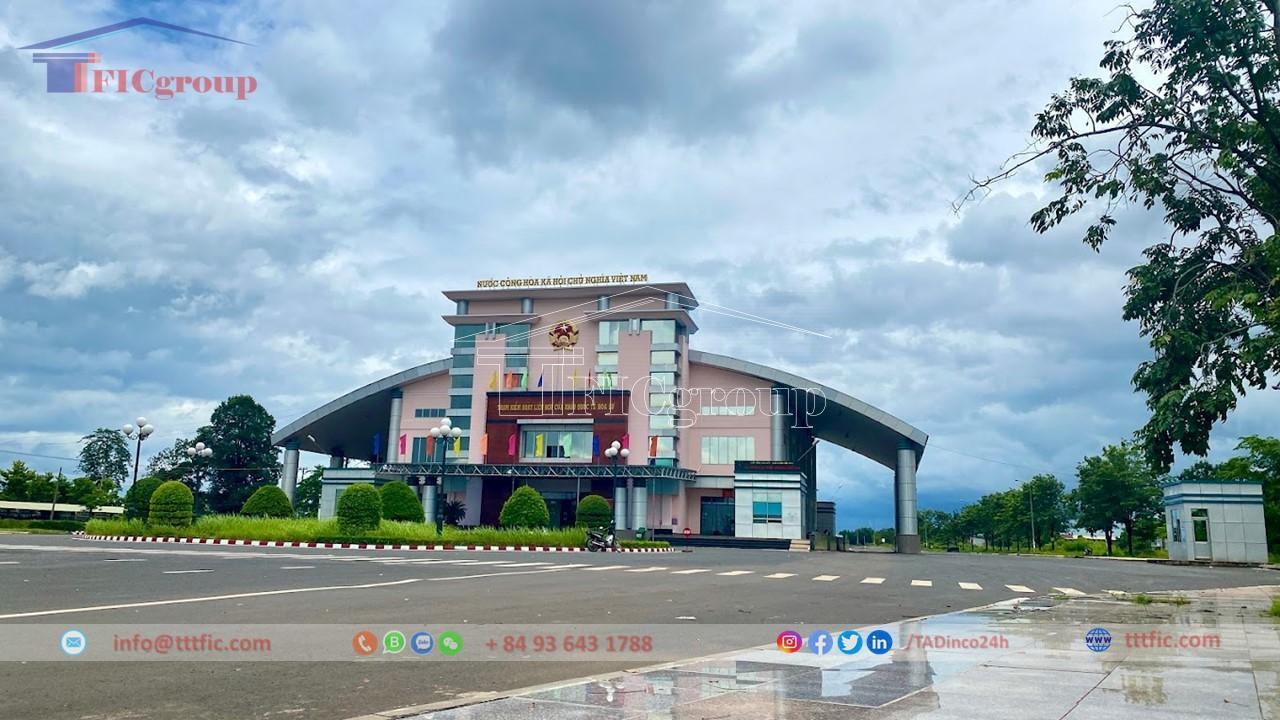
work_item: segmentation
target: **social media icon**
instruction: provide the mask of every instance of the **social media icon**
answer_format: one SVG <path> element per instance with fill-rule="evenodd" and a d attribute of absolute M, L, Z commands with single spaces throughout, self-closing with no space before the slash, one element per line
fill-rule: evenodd
<path fill-rule="evenodd" d="M 405 637 L 403 633 L 397 630 L 393 630 L 386 633 L 383 638 L 383 654 L 397 654 L 403 651 L 405 647 Z"/>
<path fill-rule="evenodd" d="M 1096 627 L 1089 630 L 1085 636 L 1085 641 L 1086 645 L 1091 651 L 1098 652 L 1102 652 L 1108 650 L 1112 641 L 1112 637 L 1109 631 L 1104 628 Z"/>
<path fill-rule="evenodd" d="M 833 649 L 833 642 L 832 635 L 828 632 L 824 630 L 817 630 L 810 635 L 808 641 L 808 646 L 811 652 L 817 655 L 823 655 L 829 652 Z"/>
<path fill-rule="evenodd" d="M 352 644 L 354 651 L 361 656 L 368 656 L 372 655 L 377 651 L 378 643 L 377 637 L 371 632 L 366 630 L 361 630 L 353 637 Z"/>
<path fill-rule="evenodd" d="M 803 638 L 799 633 L 789 630 L 780 633 L 777 637 L 776 641 L 778 649 L 786 653 L 794 653 L 799 651 L 803 644 Z"/>
<path fill-rule="evenodd" d="M 863 642 L 861 635 L 857 631 L 851 630 L 846 630 L 837 635 L 837 647 L 840 652 L 847 655 L 852 655 L 857 653 L 861 650 Z"/>
<path fill-rule="evenodd" d="M 461 637 L 456 632 L 448 631 L 440 634 L 438 642 L 439 650 L 442 655 L 451 656 L 457 655 L 462 649 L 463 645 Z"/>
<path fill-rule="evenodd" d="M 83 632 L 76 630 L 68 630 L 61 636 L 60 643 L 61 649 L 67 654 L 73 656 L 77 656 L 84 652 L 87 647 L 87 639 Z"/>
<path fill-rule="evenodd" d="M 415 633 L 410 639 L 409 644 L 410 649 L 415 653 L 421 655 L 426 655 L 430 653 L 434 647 L 434 640 L 431 634 L 424 631 Z"/>
<path fill-rule="evenodd" d="M 880 656 L 892 650 L 893 642 L 891 635 L 886 630 L 875 630 L 868 634 L 866 640 L 866 646 L 869 651 Z"/>

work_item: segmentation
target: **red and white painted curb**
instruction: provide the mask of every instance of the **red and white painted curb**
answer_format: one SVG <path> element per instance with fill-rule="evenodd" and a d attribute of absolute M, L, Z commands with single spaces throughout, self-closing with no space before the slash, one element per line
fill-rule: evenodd
<path fill-rule="evenodd" d="M 265 547 L 378 550 L 415 551 L 466 551 L 545 552 L 587 552 L 586 548 L 572 547 L 478 545 L 415 545 L 372 543 L 336 543 L 205 538 L 177 537 L 89 535 L 82 532 L 74 532 L 72 536 L 78 539 L 115 542 L 163 543 Z M 658 553 L 675 552 L 675 548 L 621 548 L 613 552 L 634 553 Z"/>

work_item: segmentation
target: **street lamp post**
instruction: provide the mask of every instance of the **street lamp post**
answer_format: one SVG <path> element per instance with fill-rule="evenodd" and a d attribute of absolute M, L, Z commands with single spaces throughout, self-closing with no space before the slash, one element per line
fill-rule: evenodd
<path fill-rule="evenodd" d="M 441 419 L 440 425 L 429 430 L 429 434 L 434 440 L 439 449 L 439 462 L 441 466 L 441 472 L 436 481 L 435 485 L 429 484 L 425 485 L 423 491 L 424 514 L 429 522 L 434 519 L 438 536 L 442 535 L 443 528 L 443 518 L 442 507 L 437 500 L 438 492 L 443 486 L 444 475 L 443 467 L 447 460 L 447 445 L 450 440 L 456 440 L 462 436 L 461 428 L 453 427 L 450 419 L 446 417 Z"/>
<path fill-rule="evenodd" d="M 624 490 L 618 481 L 618 463 L 620 459 L 626 459 L 630 453 L 629 449 L 621 447 L 621 443 L 615 440 L 603 453 L 612 462 L 612 473 L 614 477 L 615 505 L 615 530 L 621 530 L 627 527 L 626 498 L 630 490 Z"/>
<path fill-rule="evenodd" d="M 202 442 L 197 442 L 194 446 L 188 447 L 185 451 L 188 456 L 192 461 L 190 478 L 194 478 L 194 460 L 197 458 L 207 458 L 211 457 L 213 453 L 212 449 L 208 447 Z"/>
<path fill-rule="evenodd" d="M 130 440 L 136 440 L 135 461 L 133 476 L 133 482 L 137 483 L 140 457 L 141 442 L 152 434 L 155 430 L 154 426 L 148 423 L 145 417 L 137 417 L 135 423 L 128 423 L 123 426 L 122 430 L 126 438 Z"/>

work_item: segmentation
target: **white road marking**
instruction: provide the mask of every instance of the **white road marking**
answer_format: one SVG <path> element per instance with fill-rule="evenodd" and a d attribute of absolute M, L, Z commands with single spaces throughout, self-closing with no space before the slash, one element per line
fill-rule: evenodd
<path fill-rule="evenodd" d="M 933 584 L 931 580 L 921 580 L 913 579 L 910 584 L 915 587 L 932 587 Z"/>
<path fill-rule="evenodd" d="M 551 563 L 543 562 L 525 562 L 521 563 L 507 563 L 500 566 L 503 567 L 516 568 L 519 567 L 538 567 L 551 565 Z M 626 566 L 617 566 L 621 568 Z"/>
<path fill-rule="evenodd" d="M 886 578 L 879 577 L 867 577 L 860 581 L 863 584 L 882 584 Z"/>
<path fill-rule="evenodd" d="M 1035 591 L 1031 588 L 1021 585 L 1012 585 L 1008 584 L 1004 586 L 1013 592 L 1026 593 L 1034 593 Z"/>
<path fill-rule="evenodd" d="M 231 594 L 128 603 L 16 613 L 0 615 L 0 620 L 121 609 L 207 602 L 223 600 L 328 591 L 378 588 L 421 582 L 421 577 L 402 580 L 352 585 L 342 585 L 249 592 Z"/>
<path fill-rule="evenodd" d="M 144 562 L 147 560 L 144 558 L 109 558 L 104 560 L 104 562 Z"/>
<path fill-rule="evenodd" d="M 0 565 L 15 565 L 20 564 L 19 561 L 0 561 Z"/>
<path fill-rule="evenodd" d="M 980 584 L 969 582 L 959 582 L 958 584 L 961 589 L 968 590 L 982 590 L 982 586 Z"/>
<path fill-rule="evenodd" d="M 281 566 L 280 569 L 285 570 L 315 569 L 315 566 L 309 565 L 297 565 L 295 566 Z"/>
<path fill-rule="evenodd" d="M 795 576 L 795 573 L 776 573 L 769 575 L 765 576 L 766 579 L 781 579 Z"/>
<path fill-rule="evenodd" d="M 675 571 L 671 573 L 673 574 L 688 575 L 709 572 L 709 569 L 688 569 L 686 570 Z"/>
<path fill-rule="evenodd" d="M 466 563 L 470 566 L 497 565 L 503 564 L 506 562 L 502 560 L 494 560 L 490 561 L 469 561 Z"/>
<path fill-rule="evenodd" d="M 586 568 L 592 567 L 588 564 L 562 564 L 558 565 L 551 565 L 548 569 L 554 568 L 559 569 Z"/>
<path fill-rule="evenodd" d="M 661 571 L 668 569 L 664 567 L 653 566 L 655 567 L 637 568 L 627 570 L 627 572 L 643 573 Z"/>
<path fill-rule="evenodd" d="M 587 571 L 603 571 L 621 569 L 628 568 L 628 565 L 610 565 L 606 566 L 593 567 L 589 568 L 588 567 Z"/>
<path fill-rule="evenodd" d="M 813 578 L 814 581 L 830 582 L 836 580 L 841 576 L 829 575 L 820 575 Z"/>
<path fill-rule="evenodd" d="M 1073 597 L 1077 597 L 1087 595 L 1085 593 L 1073 588 L 1065 587 L 1054 587 L 1053 589 L 1065 595 Z"/>
<path fill-rule="evenodd" d="M 530 570 L 526 570 L 510 572 L 498 572 L 470 575 L 428 578 L 423 578 L 427 582 L 435 582 L 508 576 L 518 575 L 560 572 L 564 568 L 552 567 Z"/>
<path fill-rule="evenodd" d="M 191 570 L 163 571 L 163 574 L 188 574 L 209 573 L 214 571 L 210 569 L 194 569 Z"/>
<path fill-rule="evenodd" d="M 721 576 L 737 576 L 751 574 L 755 571 L 747 570 L 734 570 L 718 573 L 717 574 Z"/>

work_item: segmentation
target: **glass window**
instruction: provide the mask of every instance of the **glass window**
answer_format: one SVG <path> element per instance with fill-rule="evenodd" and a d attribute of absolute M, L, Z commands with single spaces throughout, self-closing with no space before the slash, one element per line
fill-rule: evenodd
<path fill-rule="evenodd" d="M 731 464 L 738 460 L 755 460 L 754 438 L 749 436 L 704 436 L 701 440 L 701 460 L 703 464 Z"/>
<path fill-rule="evenodd" d="M 642 331 L 650 331 L 652 334 L 651 339 L 651 343 L 672 343 L 676 342 L 676 324 L 675 320 L 642 320 L 641 325 Z"/>
<path fill-rule="evenodd" d="M 675 448 L 676 438 L 667 436 L 659 436 L 656 440 L 656 447 L 657 453 L 656 457 L 663 458 L 670 458 L 675 456 Z"/>
<path fill-rule="evenodd" d="M 514 323 L 498 326 L 497 332 L 506 335 L 506 345 L 509 347 L 528 347 L 529 343 L 530 325 L 526 323 Z"/>
<path fill-rule="evenodd" d="M 615 372 L 599 372 L 596 377 L 596 383 L 598 388 L 603 389 L 619 389 L 618 382 L 618 374 Z"/>
<path fill-rule="evenodd" d="M 521 429 L 521 459 L 559 458 L 564 459 L 591 460 L 593 450 L 593 434 L 589 425 L 574 426 L 552 426 L 525 427 Z"/>
<path fill-rule="evenodd" d="M 676 386 L 676 374 L 672 372 L 658 372 L 650 374 L 650 386 L 651 390 L 655 391 L 674 390 Z"/>
<path fill-rule="evenodd" d="M 599 335 L 597 345 L 618 346 L 620 333 L 625 332 L 628 322 L 625 320 L 608 320 L 604 321 L 600 321 L 598 328 Z"/>
<path fill-rule="evenodd" d="M 1195 542 L 1209 542 L 1209 522 L 1207 509 L 1201 508 L 1191 510 L 1191 516 L 1193 523 L 1193 536 Z"/>
<path fill-rule="evenodd" d="M 528 356 L 520 353 L 515 355 L 506 355 L 505 360 L 505 364 L 507 368 L 524 368 L 528 366 Z"/>
<path fill-rule="evenodd" d="M 472 396 L 468 395 L 455 395 L 450 397 L 450 409 L 468 409 L 472 408 Z"/>
<path fill-rule="evenodd" d="M 428 462 L 427 455 L 426 437 L 414 437 L 412 440 L 412 447 L 411 462 L 416 463 L 424 463 Z"/>
<path fill-rule="evenodd" d="M 618 352 L 597 352 L 596 361 L 597 366 L 612 366 L 616 367 L 618 364 Z"/>
<path fill-rule="evenodd" d="M 648 416 L 649 418 L 649 429 L 670 429 L 674 428 L 674 416 L 667 414 L 652 414 Z"/>
<path fill-rule="evenodd" d="M 755 406 L 702 406 L 700 409 L 700 414 L 706 416 L 750 416 L 755 414 Z"/>
<path fill-rule="evenodd" d="M 649 393 L 648 398 L 649 411 L 659 411 L 675 407 L 675 397 L 674 393 Z"/>
<path fill-rule="evenodd" d="M 473 368 L 475 363 L 475 355 L 472 353 L 463 353 L 463 354 L 452 355 L 452 362 L 451 366 L 455 368 Z"/>
<path fill-rule="evenodd" d="M 676 352 L 669 350 L 659 350 L 657 351 L 651 351 L 651 356 L 650 361 L 651 365 L 676 365 Z"/>
<path fill-rule="evenodd" d="M 465 430 L 469 430 L 471 426 L 471 416 L 468 414 L 450 418 L 452 427 L 456 427 Z"/>
<path fill-rule="evenodd" d="M 473 384 L 473 377 L 470 375 L 450 375 L 450 387 L 453 389 L 472 388 Z"/>
<path fill-rule="evenodd" d="M 455 325 L 455 336 L 454 347 L 475 347 L 475 337 L 483 333 L 485 329 L 485 325 L 473 324 Z"/>
<path fill-rule="evenodd" d="M 444 417 L 446 413 L 445 409 L 437 408 L 415 408 L 415 418 L 427 418 Z"/>
<path fill-rule="evenodd" d="M 763 491 L 755 490 L 753 494 L 752 503 L 753 523 L 762 524 L 774 523 L 779 525 L 782 521 L 782 493 L 777 491 Z"/>

